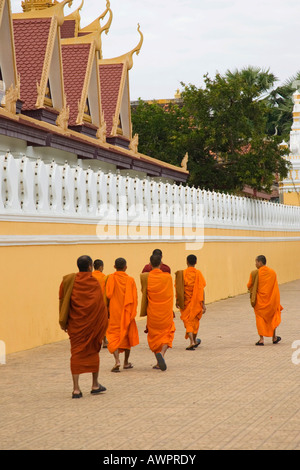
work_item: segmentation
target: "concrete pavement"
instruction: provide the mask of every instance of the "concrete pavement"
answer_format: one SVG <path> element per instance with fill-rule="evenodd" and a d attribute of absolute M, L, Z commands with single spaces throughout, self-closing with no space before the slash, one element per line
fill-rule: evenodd
<path fill-rule="evenodd" d="M 282 322 L 278 330 L 283 342 L 273 346 L 271 338 L 266 340 L 263 348 L 254 345 L 258 338 L 256 330 L 254 314 L 247 294 L 208 305 L 207 312 L 201 321 L 199 336 L 203 343 L 194 351 L 186 351 L 187 342 L 184 338 L 184 329 L 177 312 L 174 347 L 166 353 L 167 368 L 165 372 L 153 370 L 154 356 L 149 350 L 144 332 L 145 319 L 138 321 L 140 344 L 132 350 L 133 369 L 114 374 L 110 372 L 114 360 L 106 348 L 100 354 L 100 381 L 108 390 L 99 396 L 90 396 L 91 374 L 81 376 L 82 399 L 71 400 L 72 385 L 69 364 L 69 340 L 9 355 L 6 365 L 0 365 L 0 449 L 29 450 L 74 450 L 149 450 L 260 449 L 300 449 L 300 317 L 299 312 L 300 280 L 281 286 Z"/>

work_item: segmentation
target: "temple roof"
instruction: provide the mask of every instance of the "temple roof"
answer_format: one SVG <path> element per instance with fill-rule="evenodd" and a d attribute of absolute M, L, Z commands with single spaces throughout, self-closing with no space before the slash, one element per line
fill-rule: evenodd
<path fill-rule="evenodd" d="M 0 102 L 0 134 L 16 137 L 27 141 L 28 145 L 53 147 L 77 154 L 79 158 L 90 158 L 114 163 L 119 168 L 134 168 L 153 176 L 164 175 L 178 181 L 185 182 L 189 174 L 186 170 L 149 157 L 138 152 L 138 136 L 132 136 L 129 84 L 129 72 L 133 66 L 133 56 L 140 53 L 143 41 L 143 35 L 138 25 L 139 42 L 131 51 L 114 58 L 103 58 L 101 35 L 108 32 L 113 18 L 109 0 L 106 1 L 106 9 L 87 26 L 82 29 L 80 24 L 83 1 L 76 10 L 65 14 L 65 6 L 72 6 L 72 0 L 24 0 L 22 4 L 23 12 L 12 15 L 10 40 L 12 55 L 11 67 L 14 71 L 13 85 L 15 90 L 12 107 L 8 111 Z M 6 10 L 10 13 L 10 0 L 0 0 L 0 37 L 5 28 L 1 12 L 6 4 Z M 0 69 L 2 75 L 8 76 L 8 62 L 2 63 L 0 53 Z M 22 104 L 21 112 L 17 112 L 16 107 L 20 97 Z M 21 79 L 18 95 L 18 75 Z"/>

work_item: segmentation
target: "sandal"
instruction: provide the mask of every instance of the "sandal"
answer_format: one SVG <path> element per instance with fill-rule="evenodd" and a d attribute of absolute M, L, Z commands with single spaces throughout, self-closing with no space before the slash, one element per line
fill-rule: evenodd
<path fill-rule="evenodd" d="M 98 389 L 92 389 L 90 393 L 93 394 L 100 394 L 98 393 L 102 392 L 106 391 L 106 388 L 100 384 L 99 385 Z"/>
<path fill-rule="evenodd" d="M 273 344 L 276 344 L 280 342 L 281 341 L 281 337 L 277 336 L 277 338 L 274 342 L 273 340 Z"/>
<path fill-rule="evenodd" d="M 158 364 L 158 365 L 162 371 L 165 371 L 167 368 L 167 366 L 165 362 L 164 358 L 161 353 L 157 353 L 155 354 Z"/>
<path fill-rule="evenodd" d="M 133 364 L 132 363 L 128 363 L 128 364 L 123 366 L 123 369 L 129 369 L 133 368 Z"/>

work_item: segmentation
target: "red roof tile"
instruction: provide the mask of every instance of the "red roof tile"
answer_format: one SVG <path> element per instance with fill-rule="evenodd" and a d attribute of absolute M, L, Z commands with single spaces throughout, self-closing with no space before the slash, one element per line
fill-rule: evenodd
<path fill-rule="evenodd" d="M 75 36 L 75 30 L 76 24 L 75 20 L 65 20 L 63 24 L 60 29 L 61 33 L 61 38 L 74 38 Z"/>
<path fill-rule="evenodd" d="M 104 120 L 106 121 L 107 131 L 107 137 L 111 134 L 113 124 L 113 120 L 116 110 L 121 81 L 123 70 L 124 64 L 102 64 L 99 66 L 100 78 L 101 95 L 102 105 L 102 109 L 104 113 Z"/>
<path fill-rule="evenodd" d="M 20 84 L 21 100 L 24 102 L 22 110 L 26 110 L 35 109 L 35 105 L 37 97 L 37 82 L 40 83 L 43 68 L 51 21 L 51 18 L 42 18 L 40 19 L 14 19 L 13 23 L 16 57 L 17 69 L 20 76 Z"/>
<path fill-rule="evenodd" d="M 63 45 L 62 48 L 63 72 L 64 80 L 64 87 L 68 106 L 70 107 L 69 125 L 75 125 L 78 113 L 78 103 L 81 99 L 82 92 L 87 69 L 88 62 L 91 44 L 71 44 L 69 45 Z"/>

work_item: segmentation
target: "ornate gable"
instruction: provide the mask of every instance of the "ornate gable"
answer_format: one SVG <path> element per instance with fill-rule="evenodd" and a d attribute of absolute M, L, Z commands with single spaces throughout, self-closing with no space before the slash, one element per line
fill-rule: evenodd
<path fill-rule="evenodd" d="M 20 110 L 21 104 L 19 100 L 20 96 L 19 82 L 16 65 L 12 21 L 10 3 L 6 0 L 0 0 L 0 105 L 9 112 L 14 114 Z"/>
<path fill-rule="evenodd" d="M 47 8 L 41 9 L 42 1 L 38 2 L 38 9 L 28 9 L 35 1 L 24 1 L 23 8 L 27 8 L 24 13 L 13 14 L 13 22 L 17 68 L 20 75 L 20 91 L 23 104 L 23 113 L 40 120 L 55 124 L 60 113 L 66 114 L 66 101 L 64 91 L 60 36 L 60 28 L 64 21 L 63 9 L 68 0 L 56 4 Z"/>
<path fill-rule="evenodd" d="M 133 53 L 139 54 L 143 41 L 143 35 L 140 30 L 139 24 L 137 29 L 140 36 L 140 40 L 137 46 L 128 53 L 113 59 L 103 59 L 98 61 L 99 69 L 102 105 L 105 120 L 107 124 L 107 140 L 112 143 L 128 148 L 132 139 L 131 111 L 130 104 L 129 81 L 129 71 L 133 65 Z"/>

